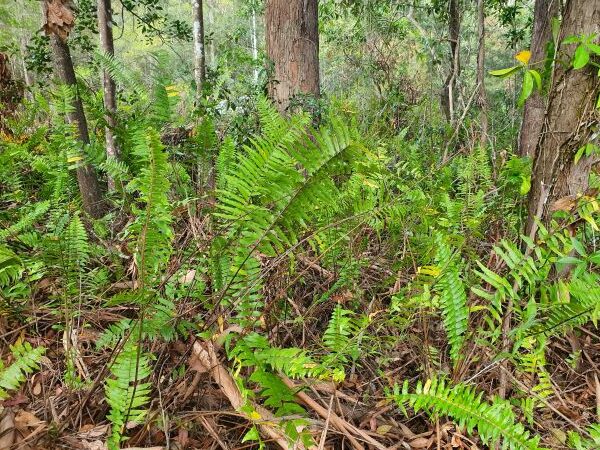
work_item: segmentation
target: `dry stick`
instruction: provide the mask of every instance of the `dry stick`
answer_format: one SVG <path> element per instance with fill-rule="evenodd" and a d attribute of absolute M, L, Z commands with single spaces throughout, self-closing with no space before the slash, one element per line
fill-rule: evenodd
<path fill-rule="evenodd" d="M 193 354 L 196 358 L 200 366 L 196 370 L 210 373 L 235 410 L 239 411 L 244 404 L 244 400 L 234 379 L 224 367 L 219 360 L 212 342 L 205 342 L 202 344 L 197 340 L 193 345 Z M 264 422 L 258 422 L 245 415 L 247 419 L 260 428 L 263 433 L 279 445 L 282 449 L 286 450 L 290 448 L 289 444 L 283 433 L 271 424 L 276 422 L 276 419 L 271 412 L 260 406 L 253 404 L 253 409 L 259 413 Z M 297 444 L 296 448 L 301 449 L 305 448 L 301 444 Z"/>
<path fill-rule="evenodd" d="M 356 449 L 365 449 L 357 440 L 354 435 L 358 436 L 367 443 L 380 450 L 387 450 L 387 448 L 382 444 L 374 439 L 366 433 L 343 419 L 333 412 L 329 411 L 319 404 L 304 392 L 298 390 L 299 388 L 288 378 L 284 376 L 281 376 L 282 381 L 291 389 L 295 392 L 298 399 L 307 406 L 314 410 L 317 414 L 323 418 L 327 418 L 329 416 L 331 424 L 345 435 L 351 443 Z"/>
<path fill-rule="evenodd" d="M 326 439 L 327 433 L 329 426 L 331 414 L 332 413 L 334 396 L 332 396 L 330 400 L 330 402 L 328 410 L 328 414 L 326 418 L 325 424 L 322 432 L 317 450 L 324 450 L 325 446 Z"/>
<path fill-rule="evenodd" d="M 479 91 L 480 82 L 475 87 L 460 118 L 457 122 L 455 127 L 453 133 L 447 143 L 444 150 L 441 164 L 446 164 L 448 157 L 448 152 L 450 145 L 454 139 L 466 116 L 476 95 Z"/>

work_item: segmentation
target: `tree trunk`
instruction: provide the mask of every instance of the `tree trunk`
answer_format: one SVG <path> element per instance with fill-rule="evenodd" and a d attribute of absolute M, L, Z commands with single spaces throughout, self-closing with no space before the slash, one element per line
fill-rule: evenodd
<path fill-rule="evenodd" d="M 252 31 L 251 42 L 253 62 L 254 62 L 255 66 L 253 70 L 253 80 L 255 85 L 259 84 L 258 83 L 258 78 L 259 74 L 258 67 L 256 66 L 258 58 L 258 47 L 257 28 L 256 11 L 253 6 L 251 19 Z"/>
<path fill-rule="evenodd" d="M 103 88 L 104 104 L 106 112 L 106 119 L 107 125 L 105 129 L 106 155 L 110 158 L 118 158 L 119 150 L 116 144 L 113 132 L 116 125 L 116 88 L 115 83 L 108 71 L 105 69 L 102 76 Z M 98 25 L 102 52 L 110 56 L 114 56 L 114 47 L 112 27 L 112 10 L 110 0 L 98 0 L 97 5 Z M 115 187 L 114 182 L 109 176 L 108 185 L 109 190 L 114 190 Z"/>
<path fill-rule="evenodd" d="M 451 56 L 449 73 L 445 81 L 441 96 L 441 102 L 442 108 L 448 122 L 453 124 L 455 119 L 456 82 L 460 73 L 460 19 L 459 0 L 449 0 L 449 16 L 448 20 L 449 30 L 450 56 Z"/>
<path fill-rule="evenodd" d="M 318 24 L 318 0 L 267 0 L 265 14 L 266 44 L 267 55 L 273 66 L 273 77 L 269 85 L 269 95 L 280 112 L 284 112 L 289 109 L 291 99 L 298 94 L 305 94 L 316 98 L 320 96 L 319 79 L 319 47 Z"/>
<path fill-rule="evenodd" d="M 480 146 L 483 148 L 487 146 L 488 134 L 488 110 L 487 96 L 485 86 L 485 4 L 484 0 L 477 0 L 478 20 L 478 45 L 477 68 L 477 83 L 479 91 L 479 96 L 478 101 L 480 109 Z"/>
<path fill-rule="evenodd" d="M 204 34 L 203 1 L 204 0 L 192 0 L 193 18 L 193 29 L 194 51 L 194 71 L 196 86 L 197 97 L 200 97 L 205 79 L 205 57 Z"/>
<path fill-rule="evenodd" d="M 530 65 L 541 73 L 544 69 L 546 58 L 546 51 L 548 43 L 552 40 L 552 19 L 558 15 L 559 7 L 559 0 L 536 0 L 534 10 L 533 27 L 530 52 L 531 51 Z M 536 90 L 534 91 L 525 103 L 519 139 L 519 152 L 521 156 L 526 156 L 533 158 L 543 124 L 546 107 L 546 101 L 544 96 Z"/>
<path fill-rule="evenodd" d="M 72 87 L 75 91 L 75 96 L 73 100 L 73 112 L 68 114 L 68 121 L 77 127 L 78 136 L 83 145 L 89 144 L 90 140 L 87 123 L 84 112 L 82 102 L 76 91 L 76 79 L 73 64 L 68 45 L 57 34 L 51 34 L 50 40 L 54 55 L 56 71 L 59 77 L 64 84 Z M 77 167 L 77 178 L 82 199 L 83 207 L 86 213 L 95 218 L 101 217 L 105 211 L 105 203 L 103 199 L 103 190 L 95 172 L 89 165 L 82 163 Z"/>
<path fill-rule="evenodd" d="M 600 90 L 600 80 L 595 67 L 590 64 L 581 69 L 576 70 L 564 63 L 556 63 L 554 69 L 552 85 L 550 90 L 548 103 L 534 160 L 531 189 L 528 201 L 529 216 L 526 231 L 530 237 L 535 233 L 535 216 L 540 217 L 543 222 L 547 222 L 553 209 L 558 205 L 557 201 L 569 196 L 573 199 L 587 189 L 590 169 L 600 160 L 598 154 L 583 158 L 574 165 L 574 156 L 577 150 L 589 142 L 600 119 L 600 110 L 595 106 Z M 600 0 L 567 0 L 563 16 L 559 41 L 571 35 L 592 34 L 600 30 Z M 571 61 L 577 44 L 559 44 L 557 58 L 561 61 Z"/>

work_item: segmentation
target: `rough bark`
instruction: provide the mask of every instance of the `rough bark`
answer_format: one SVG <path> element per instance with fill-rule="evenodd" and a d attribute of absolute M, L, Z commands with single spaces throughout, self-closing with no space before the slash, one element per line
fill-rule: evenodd
<path fill-rule="evenodd" d="M 294 96 L 302 94 L 318 98 L 320 94 L 319 81 L 319 47 L 318 24 L 318 0 L 267 0 L 265 15 L 266 43 L 267 56 L 273 65 L 273 71 L 272 78 L 269 84 L 269 95 L 281 113 L 287 111 Z"/>
<path fill-rule="evenodd" d="M 116 143 L 113 131 L 116 126 L 116 113 L 117 109 L 116 98 L 116 87 L 114 81 L 107 70 L 103 70 L 102 79 L 104 104 L 106 112 L 106 119 L 107 125 L 105 129 L 106 155 L 112 158 L 117 158 L 119 154 L 119 150 Z M 97 5 L 98 25 L 100 38 L 101 48 L 104 53 L 110 56 L 114 56 L 114 45 L 112 27 L 112 10 L 110 0 L 98 0 Z M 109 191 L 114 189 L 114 181 L 109 177 L 108 182 Z"/>
<path fill-rule="evenodd" d="M 10 134 L 10 128 L 5 121 L 12 116 L 16 108 L 23 96 L 23 88 L 22 84 L 15 80 L 10 69 L 10 60 L 7 54 L 3 53 L 0 53 L 0 132 Z"/>
<path fill-rule="evenodd" d="M 480 109 L 479 117 L 480 121 L 480 147 L 487 147 L 488 133 L 488 107 L 487 96 L 485 86 L 485 4 L 484 0 L 477 0 L 478 22 L 478 45 L 477 68 L 477 83 L 479 91 L 478 101 Z"/>
<path fill-rule="evenodd" d="M 450 69 L 442 89 L 441 98 L 441 107 L 449 123 L 454 123 L 455 115 L 456 83 L 460 73 L 460 17 L 459 0 L 449 0 L 448 19 L 448 26 L 450 50 Z"/>
<path fill-rule="evenodd" d="M 206 69 L 204 37 L 203 0 L 192 0 L 193 18 L 193 29 L 194 51 L 194 73 L 197 95 L 199 97 L 202 91 L 205 78 Z"/>
<path fill-rule="evenodd" d="M 68 5 L 61 0 L 46 0 L 43 5 L 45 18 L 44 29 L 50 37 L 50 41 L 53 52 L 56 72 L 62 83 L 73 88 L 75 92 L 73 100 L 73 110 L 67 117 L 68 121 L 76 126 L 79 140 L 85 145 L 90 143 L 88 127 L 81 100 L 77 93 L 76 79 L 72 60 L 66 39 L 74 22 L 73 14 Z M 102 216 L 107 208 L 103 196 L 103 190 L 99 180 L 93 168 L 82 162 L 77 169 L 77 178 L 82 200 L 84 211 L 92 217 L 97 218 Z"/>
<path fill-rule="evenodd" d="M 559 9 L 559 0 L 536 0 L 534 8 L 533 28 L 530 48 L 531 54 L 530 65 L 537 70 L 542 72 L 544 68 L 546 57 L 546 51 L 548 43 L 552 41 L 552 19 L 558 15 Z M 546 107 L 546 100 L 543 94 L 535 89 L 525 104 L 519 139 L 519 152 L 521 156 L 526 156 L 533 158 L 543 124 Z"/>
<path fill-rule="evenodd" d="M 600 119 L 599 111 L 595 106 L 600 90 L 600 83 L 596 68 L 589 64 L 584 68 L 576 70 L 566 64 L 557 63 L 554 68 L 553 79 L 543 125 L 534 160 L 531 189 L 528 201 L 529 216 L 526 231 L 528 235 L 534 235 L 534 217 L 539 216 L 543 222 L 547 222 L 558 201 L 570 196 L 574 197 L 585 192 L 588 186 L 589 171 L 600 161 L 598 154 L 583 158 L 574 165 L 574 156 L 578 149 L 589 142 Z M 564 10 L 559 42 L 568 36 L 575 35 L 598 33 L 600 26 L 600 0 L 567 0 Z M 570 61 L 576 48 L 575 44 L 559 44 L 558 57 L 562 61 Z"/>

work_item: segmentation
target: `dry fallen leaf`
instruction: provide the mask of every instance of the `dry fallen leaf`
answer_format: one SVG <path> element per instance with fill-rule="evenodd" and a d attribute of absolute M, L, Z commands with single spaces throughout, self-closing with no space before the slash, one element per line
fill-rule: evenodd
<path fill-rule="evenodd" d="M 409 444 L 412 448 L 417 449 L 422 449 L 427 448 L 432 444 L 433 440 L 434 439 L 430 438 L 419 437 L 409 442 Z"/>
<path fill-rule="evenodd" d="M 378 426 L 376 432 L 381 435 L 385 435 L 387 433 L 392 429 L 392 426 L 390 425 L 385 424 L 383 425 Z"/>
<path fill-rule="evenodd" d="M 14 413 L 11 408 L 4 408 L 0 413 L 0 450 L 9 450 L 13 446 L 15 438 L 15 417 Z"/>
<path fill-rule="evenodd" d="M 33 413 L 23 410 L 19 410 L 15 417 L 15 424 L 18 429 L 33 428 L 46 423 L 42 420 L 38 419 Z"/>

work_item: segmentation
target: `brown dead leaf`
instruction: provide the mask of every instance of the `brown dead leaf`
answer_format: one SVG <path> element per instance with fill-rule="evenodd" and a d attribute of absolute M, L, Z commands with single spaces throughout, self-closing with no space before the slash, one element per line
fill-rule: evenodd
<path fill-rule="evenodd" d="M 77 433 L 77 436 L 82 439 L 91 440 L 95 440 L 99 438 L 108 434 L 109 425 L 103 425 L 95 426 L 92 424 L 84 424 L 80 429 L 79 433 Z"/>
<path fill-rule="evenodd" d="M 19 410 L 15 417 L 15 424 L 18 429 L 23 430 L 27 428 L 33 428 L 45 424 L 45 421 L 39 419 L 32 413 L 28 411 L 23 410 Z"/>
<path fill-rule="evenodd" d="M 46 0 L 44 5 L 45 17 L 45 21 L 43 28 L 48 35 L 52 34 L 56 35 L 64 42 L 67 38 L 71 29 L 73 28 L 75 19 L 72 10 L 72 4 L 70 0 Z"/>
<path fill-rule="evenodd" d="M 0 412 L 0 450 L 9 450 L 13 446 L 15 439 L 15 416 L 12 408 L 4 408 L 4 410 Z"/>
<path fill-rule="evenodd" d="M 392 426 L 387 424 L 383 424 L 385 425 L 379 425 L 381 426 L 377 427 L 376 432 L 381 435 L 384 435 L 389 432 L 392 428 Z"/>
<path fill-rule="evenodd" d="M 33 388 L 32 391 L 33 395 L 38 396 L 41 394 L 42 390 L 41 383 L 36 383 Z"/>
<path fill-rule="evenodd" d="M 429 438 L 419 437 L 409 442 L 409 444 L 412 448 L 417 449 L 422 449 L 429 448 L 433 442 L 433 438 Z"/>

